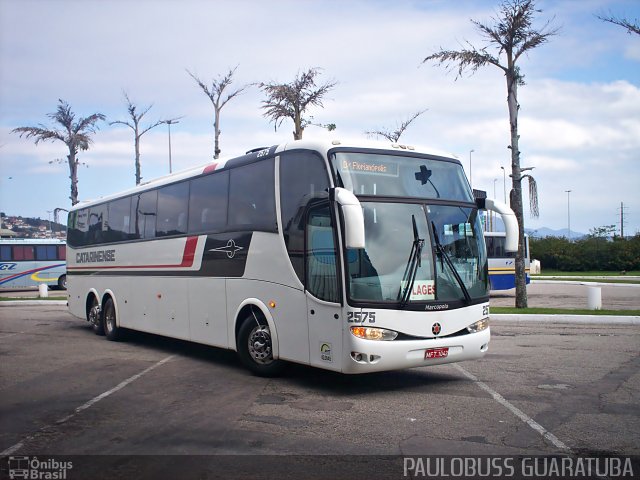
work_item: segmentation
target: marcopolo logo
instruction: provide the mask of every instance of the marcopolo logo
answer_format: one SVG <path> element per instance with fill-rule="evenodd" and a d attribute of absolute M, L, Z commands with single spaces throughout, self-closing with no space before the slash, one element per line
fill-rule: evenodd
<path fill-rule="evenodd" d="M 68 461 L 62 461 L 50 458 L 42 460 L 37 457 L 19 456 L 9 456 L 8 461 L 9 479 L 44 480 L 63 480 L 67 479 L 67 472 L 73 468 L 72 462 Z"/>
<path fill-rule="evenodd" d="M 324 342 L 320 345 L 321 360 L 329 362 L 332 362 L 332 347 L 330 343 Z"/>

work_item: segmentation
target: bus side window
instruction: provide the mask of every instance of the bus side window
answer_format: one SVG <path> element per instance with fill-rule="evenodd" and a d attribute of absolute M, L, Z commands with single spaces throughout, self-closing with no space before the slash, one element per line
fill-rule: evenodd
<path fill-rule="evenodd" d="M 284 152 L 280 158 L 280 197 L 281 217 L 284 239 L 290 261 L 301 283 L 305 285 L 304 270 L 304 218 L 306 209 L 310 201 L 327 195 L 329 180 L 324 161 L 319 155 L 309 152 Z"/>
<path fill-rule="evenodd" d="M 187 233 L 186 214 L 188 208 L 189 194 L 189 181 L 166 186 L 159 189 L 158 194 L 158 217 L 156 236 L 169 236 Z"/>
<path fill-rule="evenodd" d="M 225 171 L 190 180 L 189 205 L 188 231 L 190 234 L 197 233 L 211 232 L 224 229 L 227 223 L 227 210 L 229 179 L 229 171 Z"/>
<path fill-rule="evenodd" d="M 8 261 L 12 260 L 11 250 L 11 246 L 1 246 L 0 249 L 0 260 L 3 261 Z"/>
<path fill-rule="evenodd" d="M 228 225 L 230 229 L 256 231 L 254 230 L 273 232 L 277 231 L 277 225 L 275 207 L 274 174 L 274 161 L 271 159 L 231 169 L 230 171 L 228 217 Z"/>

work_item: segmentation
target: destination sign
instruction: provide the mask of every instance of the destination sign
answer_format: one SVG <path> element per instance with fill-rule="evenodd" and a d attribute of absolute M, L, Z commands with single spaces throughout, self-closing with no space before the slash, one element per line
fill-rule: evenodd
<path fill-rule="evenodd" d="M 341 164 L 341 171 L 346 172 L 360 174 L 376 175 L 393 176 L 397 177 L 399 174 L 399 167 L 397 162 L 378 160 L 366 160 L 364 161 L 360 160 L 342 159 Z"/>

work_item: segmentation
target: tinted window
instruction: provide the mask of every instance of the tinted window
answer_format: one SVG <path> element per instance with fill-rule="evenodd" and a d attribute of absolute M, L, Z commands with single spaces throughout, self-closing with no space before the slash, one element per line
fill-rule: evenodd
<path fill-rule="evenodd" d="M 199 233 L 219 230 L 225 228 L 227 223 L 227 208 L 229 177 L 229 172 L 225 171 L 196 179 L 190 182 L 189 225 L 189 233 Z"/>
<path fill-rule="evenodd" d="M 106 234 L 108 227 L 108 209 L 106 204 L 95 206 L 89 208 L 88 229 L 88 244 L 101 243 L 106 242 Z"/>
<path fill-rule="evenodd" d="M 228 216 L 228 228 L 239 230 L 254 230 L 277 231 L 277 226 L 275 209 L 274 186 L 274 163 L 272 159 L 229 170 L 230 178 Z"/>
<path fill-rule="evenodd" d="M 57 247 L 54 245 L 44 245 L 42 246 L 36 246 L 36 260 L 56 260 L 57 254 Z"/>
<path fill-rule="evenodd" d="M 189 194 L 189 182 L 181 183 L 163 187 L 158 192 L 158 210 L 156 232 L 156 236 L 167 236 L 187 233 L 188 208 Z"/>
<path fill-rule="evenodd" d="M 113 201 L 109 203 L 108 241 L 115 242 L 127 240 L 129 237 L 131 226 L 131 196 Z"/>
<path fill-rule="evenodd" d="M 326 203 L 324 206 L 314 207 L 310 212 L 308 217 L 307 246 L 306 250 L 307 264 L 307 278 L 306 287 L 310 293 L 322 300 L 338 303 L 339 299 L 336 263 L 336 250 L 334 240 L 334 232 L 329 207 Z"/>
<path fill-rule="evenodd" d="M 66 260 L 66 247 L 64 246 L 58 246 L 58 259 L 61 260 Z"/>
<path fill-rule="evenodd" d="M 81 246 L 86 245 L 88 241 L 89 217 L 89 209 L 82 209 L 74 212 L 69 215 L 69 224 L 68 241 L 71 246 Z"/>
<path fill-rule="evenodd" d="M 22 260 L 26 261 L 34 259 L 34 246 L 13 246 L 13 259 L 17 261 L 21 261 Z"/>
<path fill-rule="evenodd" d="M 0 260 L 5 261 L 7 261 L 12 260 L 11 255 L 11 247 L 9 246 L 0 246 Z"/>
<path fill-rule="evenodd" d="M 289 254 L 290 260 L 300 280 L 304 285 L 304 211 L 311 200 L 327 195 L 326 191 L 329 186 L 328 174 L 326 170 L 324 162 L 321 157 L 308 152 L 294 152 L 287 154 L 282 154 L 280 161 L 280 198 L 282 225 L 285 243 Z"/>
<path fill-rule="evenodd" d="M 136 221 L 135 222 L 135 238 L 147 239 L 155 237 L 157 198 L 157 191 L 153 190 L 136 195 L 133 196 L 132 203 L 132 209 L 134 209 Z"/>

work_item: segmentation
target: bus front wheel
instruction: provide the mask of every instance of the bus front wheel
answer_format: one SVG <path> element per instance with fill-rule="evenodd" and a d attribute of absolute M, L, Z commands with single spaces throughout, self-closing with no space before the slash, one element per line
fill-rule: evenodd
<path fill-rule="evenodd" d="M 239 357 L 244 365 L 255 374 L 261 376 L 276 376 L 282 369 L 283 365 L 282 361 L 274 359 L 273 354 L 273 347 L 270 329 L 265 320 L 259 319 L 252 313 L 245 319 L 240 328 L 238 334 L 238 342 L 237 344 Z"/>
<path fill-rule="evenodd" d="M 66 275 L 61 275 L 58 279 L 57 285 L 59 290 L 66 290 L 67 288 L 67 279 Z"/>
<path fill-rule="evenodd" d="M 116 341 L 120 338 L 121 334 L 121 329 L 117 326 L 115 305 L 114 304 L 113 299 L 109 297 L 104 303 L 103 314 L 104 333 L 105 333 L 107 339 L 111 341 Z"/>

